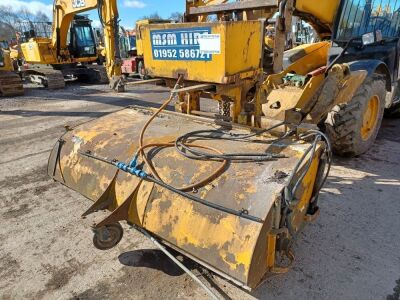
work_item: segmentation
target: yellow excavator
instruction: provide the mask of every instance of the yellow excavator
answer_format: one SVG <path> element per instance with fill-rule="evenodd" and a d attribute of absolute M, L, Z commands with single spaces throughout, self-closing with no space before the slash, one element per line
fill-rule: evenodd
<path fill-rule="evenodd" d="M 11 50 L 6 40 L 0 40 L 0 96 L 18 96 L 24 94 L 23 86 L 21 77 L 15 72 L 12 61 L 11 56 Z"/>
<path fill-rule="evenodd" d="M 61 88 L 65 85 L 64 78 L 84 78 L 87 82 L 102 83 L 109 81 L 111 88 L 119 91 L 123 90 L 121 71 L 121 62 L 118 44 L 118 14 L 116 0 L 76 0 L 68 1 L 54 0 L 52 34 L 51 38 L 32 36 L 27 42 L 20 44 L 25 61 L 31 65 L 39 65 L 39 68 L 31 67 L 24 72 L 32 81 L 41 83 L 50 88 Z M 103 66 L 92 65 L 98 58 L 93 30 L 88 19 L 77 14 L 98 8 L 100 20 L 104 30 L 104 46 L 106 54 L 105 71 Z"/>
<path fill-rule="evenodd" d="M 332 150 L 339 154 L 349 156 L 360 155 L 369 149 L 375 140 L 385 109 L 394 109 L 397 99 L 399 21 L 400 4 L 383 11 L 367 0 L 321 0 L 315 6 L 315 0 L 262 0 L 205 2 L 207 1 L 186 1 L 185 22 L 176 24 L 149 24 L 141 27 L 138 36 L 143 44 L 146 73 L 154 78 L 143 83 L 162 83 L 172 88 L 170 96 L 159 109 L 133 106 L 77 127 L 65 133 L 57 142 L 49 158 L 48 173 L 55 180 L 85 196 L 94 202 L 82 216 L 106 209 L 111 213 L 95 222 L 93 242 L 98 249 L 108 249 L 119 243 L 124 233 L 119 221 L 125 221 L 150 239 L 215 298 L 212 292 L 167 250 L 172 248 L 243 288 L 254 290 L 269 274 L 287 272 L 294 259 L 292 245 L 305 225 L 319 216 L 319 194 L 327 179 L 332 159 Z M 320 42 L 302 45 L 285 52 L 291 32 L 293 15 L 309 22 L 318 34 Z M 276 15 L 272 56 L 265 56 L 265 33 L 267 20 Z M 211 112 L 204 110 L 204 98 L 214 99 L 217 110 Z M 176 112 L 165 111 L 165 107 L 174 103 Z"/>

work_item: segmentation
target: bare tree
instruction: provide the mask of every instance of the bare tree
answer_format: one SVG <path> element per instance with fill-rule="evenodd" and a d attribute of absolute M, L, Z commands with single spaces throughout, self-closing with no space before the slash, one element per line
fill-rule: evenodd
<path fill-rule="evenodd" d="M 50 21 L 49 17 L 45 14 L 41 12 L 39 12 L 35 15 L 34 20 L 36 22 L 50 22 Z"/>
<path fill-rule="evenodd" d="M 174 14 L 173 12 L 169 18 L 171 20 L 177 22 L 183 22 L 183 17 L 184 17 L 183 13 L 179 12 L 174 12 Z"/>
<path fill-rule="evenodd" d="M 158 20 L 162 20 L 162 17 L 157 13 L 159 12 L 155 12 L 151 14 L 146 16 L 144 16 L 140 19 Z"/>
<path fill-rule="evenodd" d="M 21 8 L 17 13 L 19 19 L 23 20 L 21 21 L 33 22 L 35 18 L 35 14 L 31 13 L 27 8 Z"/>
<path fill-rule="evenodd" d="M 0 41 L 5 40 L 9 41 L 13 39 L 15 39 L 16 36 L 15 31 L 13 27 L 7 23 L 3 22 L 0 21 Z"/>
<path fill-rule="evenodd" d="M 32 29 L 35 31 L 44 31 L 36 29 L 35 22 L 50 22 L 49 17 L 42 12 L 39 12 L 35 14 L 30 11 L 26 8 L 23 8 L 17 11 L 16 11 L 10 6 L 0 5 L 0 13 L 2 26 L 0 26 L 0 36 L 6 39 L 14 39 L 16 36 L 16 32 L 26 31 Z M 21 24 L 23 23 L 28 23 L 27 26 Z M 40 27 L 44 28 L 42 24 Z"/>
<path fill-rule="evenodd" d="M 11 6 L 0 5 L 0 10 L 1 22 L 9 25 L 14 27 L 15 25 L 18 21 L 18 16 L 14 11 Z"/>

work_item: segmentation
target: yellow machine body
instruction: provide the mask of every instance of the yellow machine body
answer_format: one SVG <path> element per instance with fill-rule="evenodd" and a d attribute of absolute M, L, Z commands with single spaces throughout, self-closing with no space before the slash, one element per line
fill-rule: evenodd
<path fill-rule="evenodd" d="M 40 82 L 45 82 L 45 86 L 52 88 L 64 87 L 64 84 L 54 84 L 54 82 L 60 81 L 64 75 L 61 71 L 70 72 L 66 76 L 81 76 L 85 70 L 85 75 L 88 81 L 100 83 L 110 82 L 110 87 L 118 91 L 123 90 L 121 65 L 121 59 L 119 56 L 118 40 L 115 35 L 118 24 L 118 12 L 116 0 L 110 0 L 100 1 L 96 0 L 74 1 L 69 1 L 55 0 L 53 7 L 53 19 L 52 34 L 51 38 L 41 37 L 30 38 L 29 41 L 21 44 L 21 50 L 27 63 L 42 65 L 51 65 L 53 69 L 44 67 L 25 71 L 36 78 L 40 76 Z M 95 62 L 98 58 L 98 52 L 75 57 L 68 44 L 69 34 L 72 23 L 76 15 L 93 9 L 97 9 L 104 23 L 103 29 L 104 33 L 105 71 L 102 67 L 89 67 L 85 64 L 85 69 L 78 70 L 75 66 L 79 63 Z M 66 68 L 62 68 L 64 64 Z"/>
<path fill-rule="evenodd" d="M 49 38 L 32 38 L 27 42 L 21 44 L 21 49 L 25 60 L 30 63 L 37 64 L 50 64 L 54 65 L 59 64 L 75 63 L 86 62 L 92 62 L 97 60 L 97 56 L 81 58 L 76 58 L 70 57 L 66 60 L 61 60 L 63 61 L 57 59 L 56 50 L 52 45 L 52 40 Z"/>
<path fill-rule="evenodd" d="M 0 96 L 18 96 L 24 94 L 22 80 L 19 75 L 15 73 L 11 57 L 11 50 L 3 48 L 0 40 Z"/>
<path fill-rule="evenodd" d="M 34 38 L 36 39 L 31 39 L 26 43 L 21 43 L 21 49 L 24 57 L 27 62 L 33 63 L 37 63 L 52 64 L 57 63 L 57 60 L 55 50 L 51 46 L 50 48 L 51 43 L 51 39 L 45 38 Z"/>
<path fill-rule="evenodd" d="M 23 58 L 23 54 L 21 50 L 19 45 L 17 45 L 10 48 L 10 55 L 12 60 L 24 59 Z"/>
<path fill-rule="evenodd" d="M 144 55 L 144 49 L 143 38 L 140 34 L 141 30 L 141 27 L 146 25 L 153 24 L 166 24 L 171 23 L 171 20 L 150 19 L 141 19 L 143 20 L 138 20 L 136 23 L 136 46 L 137 56 L 139 56 L 143 57 Z"/>
<path fill-rule="evenodd" d="M 244 287 L 255 288 L 268 272 L 282 271 L 274 258 L 279 254 L 276 245 L 281 219 L 281 200 L 285 186 L 294 186 L 289 182 L 289 175 L 311 144 L 286 139 L 272 144 L 273 137 L 267 135 L 259 136 L 259 143 L 244 143 L 224 140 L 196 141 L 198 145 L 210 146 L 222 151 L 282 153 L 286 158 L 260 163 L 232 163 L 216 178 L 191 193 L 209 201 L 236 210 L 243 210 L 262 219 L 261 224 L 219 211 L 191 201 L 170 191 L 126 173 L 119 171 L 113 166 L 85 157 L 80 154 L 87 151 L 105 158 L 129 161 L 138 149 L 139 128 L 143 126 L 153 110 L 140 107 L 131 107 L 80 126 L 66 133 L 54 148 L 49 160 L 48 173 L 56 180 L 80 193 L 95 203 L 93 209 L 101 207 L 109 209 L 112 213 L 97 225 L 102 226 L 123 220 L 141 227 L 155 235 L 164 243 L 176 249 L 216 272 Z M 152 147 L 147 151 L 162 180 L 175 187 L 182 187 L 203 179 L 220 167 L 221 162 L 191 160 L 180 155 L 174 148 Z M 145 143 L 173 142 L 178 136 L 187 133 L 188 129 L 193 130 L 213 129 L 215 125 L 207 119 L 175 113 L 165 112 L 157 117 L 147 130 Z M 302 180 L 291 207 L 291 218 L 294 232 L 299 231 L 306 222 L 312 219 L 307 213 L 316 183 L 322 147 L 318 145 L 310 167 Z M 232 133 L 249 133 L 248 128 L 234 126 Z M 302 166 L 294 177 L 295 182 L 304 170 Z"/>
<path fill-rule="evenodd" d="M 340 2 L 340 0 L 335 0 L 319 1 L 317 6 L 315 0 L 296 0 L 295 7 L 298 12 L 305 13 L 311 16 L 315 19 L 324 24 L 332 28 L 334 21 Z"/>
<path fill-rule="evenodd" d="M 140 27 L 144 51 L 145 64 L 148 75 L 157 77 L 176 78 L 179 74 L 184 74 L 186 80 L 224 84 L 232 82 L 232 78 L 253 78 L 255 73 L 261 73 L 261 59 L 263 48 L 262 44 L 264 39 L 263 35 L 262 22 L 255 21 L 239 22 L 199 23 L 169 24 L 156 24 Z M 181 44 L 190 43 L 197 46 L 200 42 L 199 35 L 205 32 L 209 32 L 210 40 L 210 52 L 215 50 L 215 54 L 201 54 L 197 48 L 180 50 Z"/>
<path fill-rule="evenodd" d="M 9 49 L 7 50 L 0 48 L 0 57 L 2 58 L 0 66 L 0 70 L 3 71 L 13 71 L 13 67 L 11 58 Z"/>
<path fill-rule="evenodd" d="M 331 46 L 330 42 L 321 42 L 302 45 L 285 52 L 282 57 L 287 63 L 284 70 L 264 77 L 261 66 L 263 59 L 264 25 L 263 21 L 236 21 L 234 22 L 169 24 L 154 25 L 144 25 L 140 27 L 140 34 L 143 40 L 145 65 L 147 74 L 153 77 L 171 79 L 183 74 L 188 86 L 195 84 L 211 84 L 215 87 L 213 92 L 202 93 L 202 90 L 179 95 L 180 99 L 176 107 L 177 111 L 188 113 L 199 110 L 200 104 L 200 97 L 209 97 L 219 102 L 228 101 L 230 106 L 230 116 L 234 122 L 251 126 L 266 128 L 275 120 L 285 121 L 286 111 L 295 109 L 309 116 L 307 123 L 318 124 L 326 112 L 339 103 L 346 103 L 351 100 L 360 84 L 364 81 L 366 72 L 350 72 L 346 65 L 338 65 L 330 71 L 331 76 L 326 76 L 325 72 L 329 50 Z M 179 51 L 191 53 L 187 45 L 183 45 L 181 36 L 191 34 L 195 37 L 196 32 L 207 32 L 206 36 L 216 37 L 220 46 L 220 54 L 211 54 L 208 59 L 201 58 L 193 59 L 179 56 Z M 290 72 L 307 78 L 306 84 L 299 86 L 292 85 L 285 83 L 284 79 Z M 248 109 L 249 92 L 261 81 L 263 81 L 258 90 L 256 100 L 252 106 L 253 110 Z M 322 92 L 320 98 L 314 97 L 323 89 L 329 90 L 328 94 Z M 193 38 L 192 43 L 197 45 L 200 41 Z M 315 71 L 321 68 L 321 72 Z M 180 51 L 181 46 L 185 49 Z"/>

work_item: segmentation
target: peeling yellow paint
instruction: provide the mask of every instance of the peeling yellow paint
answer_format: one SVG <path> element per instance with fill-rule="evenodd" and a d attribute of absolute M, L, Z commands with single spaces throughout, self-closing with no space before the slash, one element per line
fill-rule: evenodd
<path fill-rule="evenodd" d="M 250 266 L 253 248 L 257 240 L 261 224 L 251 222 L 247 225 L 241 224 L 239 218 L 232 215 L 226 215 L 214 223 L 206 214 L 200 214 L 194 210 L 193 203 L 179 197 L 173 196 L 167 192 L 163 192 L 159 198 L 152 200 L 151 209 L 147 212 L 146 217 L 145 228 L 160 235 L 165 227 L 171 226 L 169 234 L 178 247 L 185 249 L 185 247 L 192 246 L 199 248 L 208 249 L 214 248 L 219 249 L 219 255 L 229 266 L 232 270 L 236 270 L 239 265 L 243 265 L 246 274 Z M 235 262 L 228 261 L 226 257 L 229 253 L 235 258 Z M 168 209 L 161 209 L 162 203 L 169 205 Z"/>

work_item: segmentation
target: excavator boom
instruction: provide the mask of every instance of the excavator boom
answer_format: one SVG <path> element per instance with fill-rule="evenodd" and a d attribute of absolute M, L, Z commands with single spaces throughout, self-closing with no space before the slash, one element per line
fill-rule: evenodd
<path fill-rule="evenodd" d="M 106 66 L 108 75 L 110 79 L 116 76 L 121 76 L 121 59 L 119 51 L 119 41 L 118 37 L 119 23 L 119 18 L 116 0 L 81 0 L 65 1 L 55 0 L 53 16 L 53 26 L 52 45 L 56 50 L 57 57 L 60 61 L 60 56 L 68 55 L 67 43 L 69 27 L 75 15 L 93 9 L 98 9 L 100 21 L 104 31 L 104 39 L 106 58 Z"/>
<path fill-rule="evenodd" d="M 41 65 L 50 65 L 54 67 L 56 71 L 50 70 L 53 73 L 58 70 L 65 72 L 66 67 L 95 61 L 98 59 L 96 50 L 79 56 L 75 51 L 76 45 L 70 45 L 69 33 L 71 26 L 77 17 L 77 14 L 94 9 L 98 9 L 100 19 L 104 32 L 104 45 L 106 61 L 106 72 L 110 82 L 110 86 L 114 89 L 120 90 L 123 88 L 122 84 L 121 61 L 119 50 L 118 29 L 118 12 L 116 0 L 75 0 L 69 1 L 55 0 L 53 8 L 53 15 L 52 36 L 50 39 L 41 37 L 37 38 L 33 38 L 21 45 L 25 60 L 29 63 Z M 89 82 L 95 80 L 103 82 L 101 67 L 97 68 L 84 68 L 71 70 L 79 74 L 86 70 L 85 76 L 89 78 Z M 91 31 L 91 25 L 81 28 Z M 94 33 L 90 32 L 91 36 Z"/>

